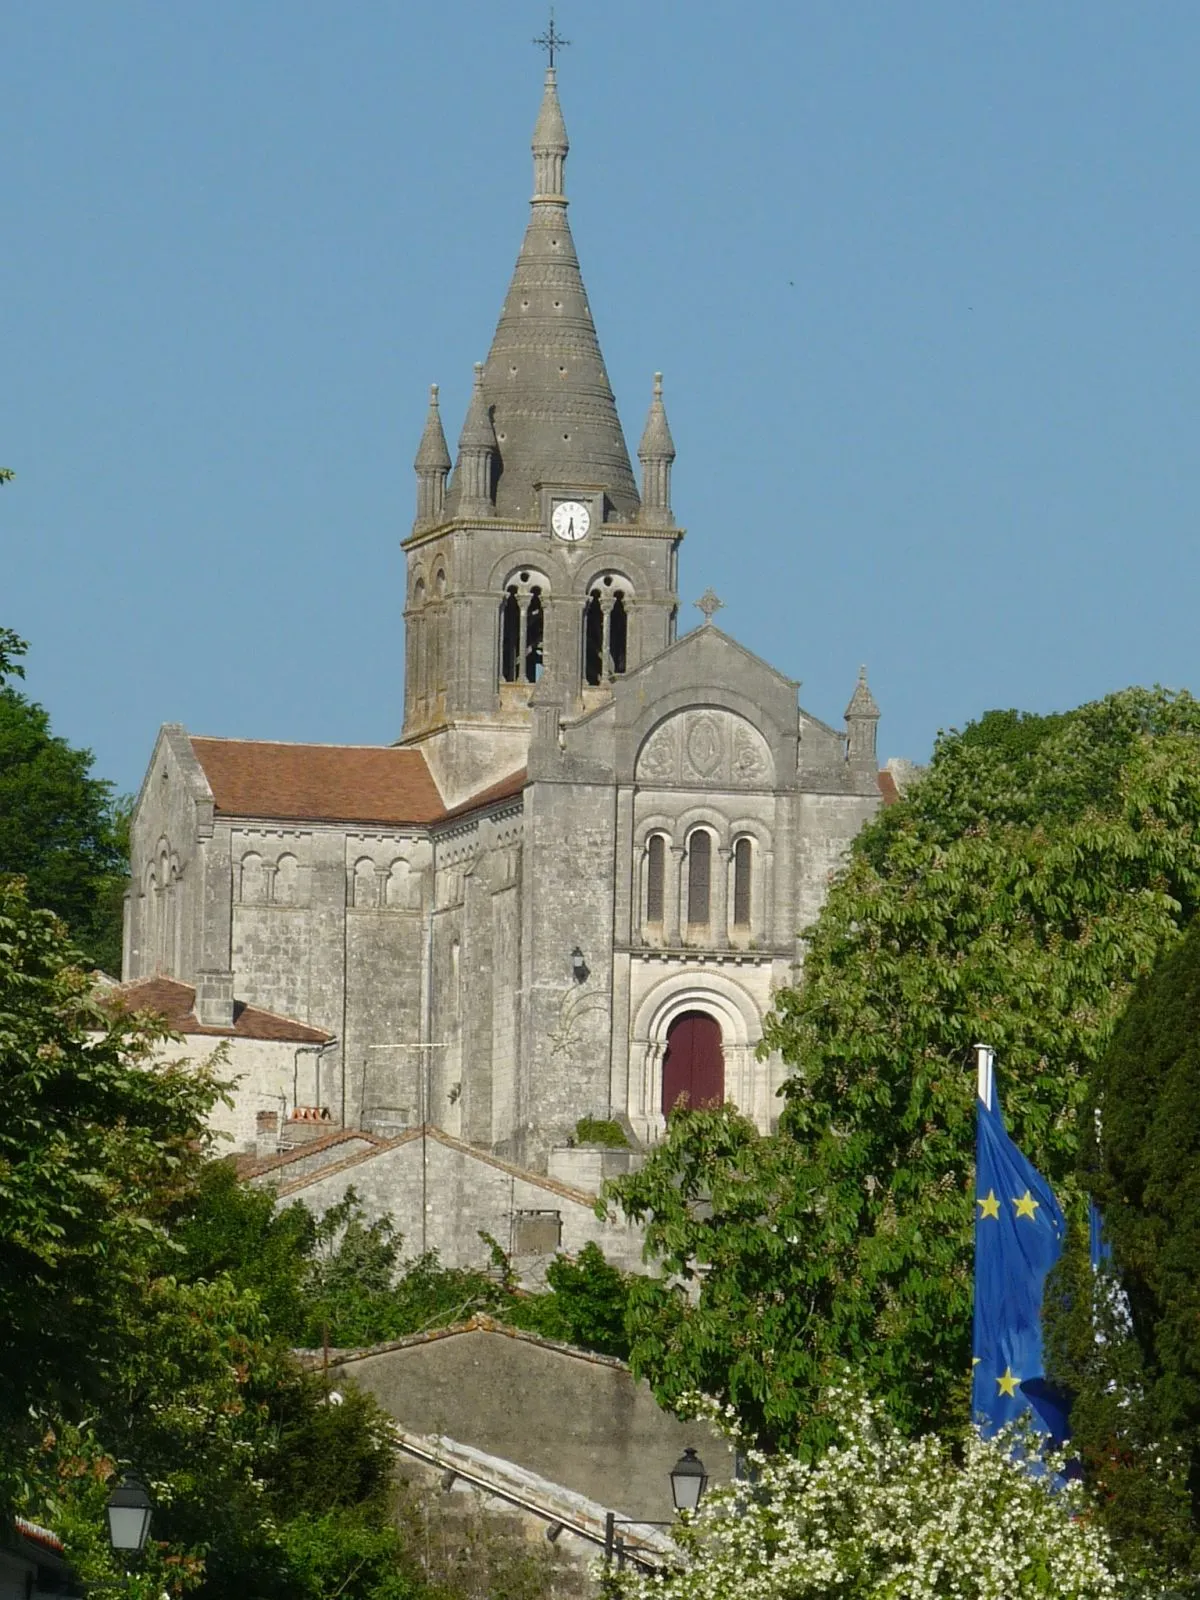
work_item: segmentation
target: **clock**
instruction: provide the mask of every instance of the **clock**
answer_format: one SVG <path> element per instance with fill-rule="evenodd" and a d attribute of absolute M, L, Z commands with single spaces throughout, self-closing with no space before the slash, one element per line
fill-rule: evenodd
<path fill-rule="evenodd" d="M 565 500 L 555 504 L 551 517 L 551 523 L 554 534 L 564 542 L 573 543 L 580 541 L 586 536 L 590 528 L 591 514 L 587 506 L 576 500 Z"/>

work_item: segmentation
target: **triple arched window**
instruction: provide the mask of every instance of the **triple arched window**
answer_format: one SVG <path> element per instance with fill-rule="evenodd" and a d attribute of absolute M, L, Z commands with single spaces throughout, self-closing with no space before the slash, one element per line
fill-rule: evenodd
<path fill-rule="evenodd" d="M 688 831 L 682 849 L 673 850 L 667 833 L 655 831 L 646 837 L 643 856 L 642 923 L 654 940 L 720 943 L 739 935 L 747 939 L 761 924 L 765 886 L 757 882 L 764 860 L 755 837 L 747 833 L 735 833 L 731 850 L 722 846 L 715 831 L 702 823 Z"/>

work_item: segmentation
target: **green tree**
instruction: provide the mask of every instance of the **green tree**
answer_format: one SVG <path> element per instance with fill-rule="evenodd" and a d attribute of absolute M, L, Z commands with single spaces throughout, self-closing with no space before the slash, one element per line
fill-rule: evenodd
<path fill-rule="evenodd" d="M 1095 1073 L 1080 1113 L 1080 1178 L 1100 1207 L 1113 1250 L 1112 1269 L 1095 1276 L 1082 1233 L 1064 1263 L 1051 1342 L 1059 1373 L 1075 1392 L 1072 1433 L 1086 1470 L 1102 1495 L 1108 1525 L 1123 1545 L 1200 1571 L 1200 1108 L 1200 924 L 1199 919 L 1137 989 Z"/>
<path fill-rule="evenodd" d="M 276 1337 L 297 1344 L 302 1343 L 309 1319 L 308 1294 L 310 1259 L 316 1240 L 316 1220 L 301 1203 L 278 1208 L 273 1190 L 253 1188 L 240 1182 L 232 1161 L 211 1159 L 201 1170 L 195 1184 L 181 1197 L 171 1217 L 171 1239 L 181 1253 L 176 1270 L 188 1282 L 225 1276 L 239 1289 L 254 1293 Z"/>
<path fill-rule="evenodd" d="M 587 1242 L 574 1260 L 560 1253 L 548 1267 L 546 1276 L 549 1293 L 512 1297 L 499 1311 L 505 1320 L 550 1338 L 621 1359 L 629 1358 L 629 1342 L 626 1327 L 632 1278 L 608 1262 L 596 1242 Z"/>
<path fill-rule="evenodd" d="M 61 924 L 48 912 L 31 908 L 20 881 L 0 879 L 0 1209 L 0 1469 L 0 1492 L 11 1490 L 38 1415 L 52 1407 L 60 1416 L 76 1414 L 109 1386 L 132 1348 L 121 1309 L 123 1297 L 144 1281 L 160 1241 L 164 1211 L 199 1159 L 203 1120 L 219 1091 L 213 1074 L 190 1066 L 149 1065 L 162 1036 L 146 1018 L 111 1015 L 98 1007 Z"/>
<path fill-rule="evenodd" d="M 681 1114 L 643 1171 L 612 1186 L 629 1215 L 651 1223 L 651 1245 L 678 1280 L 637 1283 L 630 1312 L 633 1362 L 669 1401 L 691 1386 L 730 1400 L 765 1442 L 819 1443 L 813 1399 L 834 1361 L 851 1358 L 907 1430 L 964 1426 L 969 1406 L 974 1042 L 997 1047 L 1005 1109 L 1016 1140 L 1067 1197 L 1076 1192 L 1077 1111 L 1133 984 L 1176 938 L 1200 901 L 1200 707 L 1189 695 L 1132 688 L 1054 719 L 999 713 L 939 740 L 931 766 L 906 798 L 861 833 L 810 937 L 802 985 L 780 992 L 763 1041 L 791 1066 L 780 1135 L 765 1140 L 733 1112 Z"/>
<path fill-rule="evenodd" d="M 23 676 L 21 659 L 28 647 L 9 629 L 0 629 L 0 872 L 25 877 L 32 903 L 52 910 L 65 921 L 87 961 L 117 975 L 121 966 L 121 903 L 127 871 L 129 803 L 115 801 L 110 783 L 92 776 L 93 753 L 73 747 L 52 732 L 48 712 L 15 688 L 11 680 Z"/>
<path fill-rule="evenodd" d="M 183 1254 L 176 1271 L 190 1281 L 225 1273 L 238 1288 L 255 1293 L 276 1335 L 294 1345 L 316 1349 L 327 1339 L 336 1347 L 364 1346 L 459 1322 L 479 1312 L 548 1337 L 623 1358 L 629 1353 L 625 1325 L 630 1279 L 608 1263 L 596 1244 L 588 1243 L 575 1260 L 559 1254 L 547 1269 L 548 1293 L 522 1293 L 502 1251 L 495 1245 L 493 1271 L 443 1266 L 435 1251 L 405 1259 L 402 1239 L 389 1216 L 368 1222 L 354 1189 L 317 1221 L 299 1201 L 279 1208 L 271 1191 L 243 1186 L 230 1162 L 209 1162 L 172 1216 L 172 1238 Z"/>

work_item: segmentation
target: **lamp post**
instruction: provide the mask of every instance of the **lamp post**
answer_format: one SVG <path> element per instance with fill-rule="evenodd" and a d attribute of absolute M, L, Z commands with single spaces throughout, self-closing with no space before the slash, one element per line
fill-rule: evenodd
<path fill-rule="evenodd" d="M 669 1473 L 673 1502 L 677 1512 L 695 1512 L 698 1508 L 708 1481 L 707 1470 L 694 1448 L 688 1446 Z M 623 1566 L 626 1554 L 624 1543 L 616 1534 L 618 1524 L 636 1524 L 646 1527 L 670 1527 L 674 1524 L 641 1518 L 621 1518 L 610 1512 L 606 1514 L 604 1564 L 611 1564 L 615 1552 L 619 1566 Z"/>
<path fill-rule="evenodd" d="M 153 1505 L 146 1487 L 135 1477 L 124 1475 L 109 1494 L 106 1507 L 110 1544 L 115 1553 L 139 1552 L 144 1548 L 149 1528 Z"/>

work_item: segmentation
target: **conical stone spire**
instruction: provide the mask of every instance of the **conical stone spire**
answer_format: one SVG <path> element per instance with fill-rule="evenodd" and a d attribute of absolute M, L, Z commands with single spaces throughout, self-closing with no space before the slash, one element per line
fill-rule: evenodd
<path fill-rule="evenodd" d="M 663 375 L 660 371 L 654 375 L 653 398 L 637 454 L 643 466 L 641 521 L 648 524 L 671 525 L 673 521 L 670 499 L 670 485 L 671 469 L 676 453 L 663 402 Z"/>
<path fill-rule="evenodd" d="M 494 423 L 499 466 L 495 495 L 496 514 L 518 521 L 536 521 L 541 513 L 538 483 L 605 488 L 616 519 L 630 522 L 638 515 L 639 499 L 630 459 L 595 330 L 567 218 L 564 173 L 568 141 L 557 92 L 555 69 L 549 68 L 533 139 L 534 187 L 530 218 L 484 371 L 483 389 Z M 463 487 L 457 470 L 449 494 L 449 514 L 462 512 Z"/>
<path fill-rule="evenodd" d="M 463 516 L 490 516 L 494 514 L 493 487 L 497 442 L 489 404 L 484 389 L 484 368 L 482 363 L 475 364 L 472 396 L 459 440 L 458 460 L 455 472 L 456 505 L 452 514 Z"/>
<path fill-rule="evenodd" d="M 452 465 L 440 415 L 438 385 L 432 384 L 430 390 L 429 409 L 414 464 L 418 482 L 415 530 L 434 525 L 441 519 L 444 507 L 446 478 Z"/>

